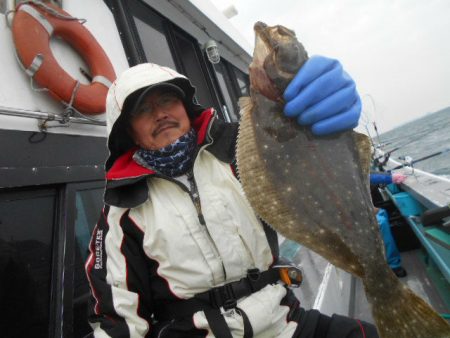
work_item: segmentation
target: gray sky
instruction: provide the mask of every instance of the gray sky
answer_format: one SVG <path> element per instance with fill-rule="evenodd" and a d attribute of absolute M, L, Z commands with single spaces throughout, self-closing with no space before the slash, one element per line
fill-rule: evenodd
<path fill-rule="evenodd" d="M 253 23 L 259 20 L 271 25 L 281 24 L 296 31 L 297 37 L 305 46 L 310 55 L 323 55 L 339 59 L 356 82 L 360 94 L 363 99 L 363 110 L 377 122 L 379 130 L 385 131 L 423 115 L 450 106 L 450 0 L 444 0 L 260 0 L 211 0 L 220 10 L 233 3 L 240 14 L 230 19 L 235 26 L 253 46 Z"/>

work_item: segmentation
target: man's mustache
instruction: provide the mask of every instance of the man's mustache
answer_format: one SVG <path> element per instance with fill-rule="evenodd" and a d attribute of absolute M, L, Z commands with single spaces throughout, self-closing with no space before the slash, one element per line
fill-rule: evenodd
<path fill-rule="evenodd" d="M 155 137 L 159 134 L 162 130 L 163 129 L 167 127 L 178 127 L 179 125 L 179 123 L 175 121 L 164 121 L 160 123 L 157 128 L 153 131 L 152 136 Z"/>

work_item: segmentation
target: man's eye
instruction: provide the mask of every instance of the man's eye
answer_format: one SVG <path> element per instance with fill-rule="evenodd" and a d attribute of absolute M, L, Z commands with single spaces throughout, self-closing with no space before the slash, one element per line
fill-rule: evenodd
<path fill-rule="evenodd" d="M 145 104 L 147 105 L 143 105 L 139 107 L 138 106 L 137 112 L 138 114 L 146 112 L 151 112 L 152 110 L 152 109 L 151 105 Z"/>
<path fill-rule="evenodd" d="M 161 97 L 159 101 L 158 99 L 158 104 L 164 106 L 172 104 L 178 100 L 175 96 L 164 96 L 166 97 Z"/>

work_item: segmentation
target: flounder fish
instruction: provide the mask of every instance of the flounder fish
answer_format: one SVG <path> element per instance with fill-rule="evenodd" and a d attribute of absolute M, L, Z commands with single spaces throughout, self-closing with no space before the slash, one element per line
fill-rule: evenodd
<path fill-rule="evenodd" d="M 450 325 L 424 301 L 398 280 L 387 264 L 369 189 L 370 142 L 366 136 L 349 131 L 323 137 L 315 137 L 308 127 L 299 126 L 295 120 L 284 117 L 282 93 L 297 72 L 308 58 L 304 48 L 297 40 L 294 32 L 282 26 L 270 27 L 258 21 L 255 25 L 256 41 L 253 60 L 250 66 L 251 97 L 241 98 L 241 116 L 237 146 L 237 167 L 244 191 L 252 207 L 259 216 L 285 237 L 300 243 L 321 255 L 336 266 L 361 278 L 368 298 L 379 334 L 384 338 L 437 338 L 450 337 Z"/>

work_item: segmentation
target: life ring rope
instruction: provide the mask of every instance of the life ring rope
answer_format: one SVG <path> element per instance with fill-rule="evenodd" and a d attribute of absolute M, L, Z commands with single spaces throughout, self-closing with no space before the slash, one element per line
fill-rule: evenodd
<path fill-rule="evenodd" d="M 70 15 L 65 15 L 60 13 L 54 9 L 38 0 L 29 0 L 27 1 L 23 1 L 20 3 L 21 7 L 26 4 L 30 4 L 31 3 L 41 8 L 48 13 L 55 17 L 59 19 L 71 21 L 78 21 L 82 24 L 83 24 L 87 21 L 86 19 L 74 17 Z M 40 15 L 41 15 L 37 10 L 36 12 Z M 31 6 L 26 6 L 29 7 Z"/>
<path fill-rule="evenodd" d="M 33 7 L 29 5 L 23 4 L 25 5 L 20 6 L 19 11 L 21 11 L 25 12 L 33 17 L 38 23 L 42 25 L 42 26 L 47 32 L 50 36 L 53 34 L 53 29 L 54 31 L 53 25 L 42 15 Z"/>
<path fill-rule="evenodd" d="M 49 91 L 48 89 L 44 87 L 38 88 L 35 87 L 33 78 L 35 74 L 41 65 L 43 61 L 43 56 L 41 54 L 37 54 L 28 68 L 26 68 L 18 55 L 16 51 L 14 51 L 14 55 L 17 61 L 17 62 L 22 69 L 30 78 L 30 86 L 33 91 L 40 92 L 45 91 Z"/>

